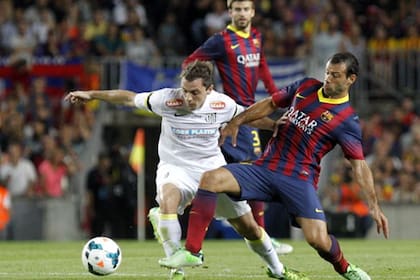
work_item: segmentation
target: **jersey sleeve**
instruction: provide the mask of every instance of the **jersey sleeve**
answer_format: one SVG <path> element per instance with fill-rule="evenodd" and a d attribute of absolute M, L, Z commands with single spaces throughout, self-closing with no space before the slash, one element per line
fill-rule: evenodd
<path fill-rule="evenodd" d="M 234 118 L 236 116 L 242 112 L 247 108 L 243 106 L 238 104 L 230 97 L 224 94 L 219 93 L 219 98 L 221 98 L 226 105 L 224 111 L 222 123 L 227 122 L 228 122 Z"/>
<path fill-rule="evenodd" d="M 362 134 L 360 126 L 358 121 L 358 117 L 354 114 L 351 118 L 344 123 L 344 128 L 339 138 L 339 143 L 343 151 L 345 157 L 349 159 L 354 159 L 363 160 L 364 158 L 362 143 Z"/>
<path fill-rule="evenodd" d="M 287 86 L 282 88 L 278 91 L 273 94 L 272 96 L 274 103 L 275 104 L 279 107 L 284 108 L 290 106 L 292 102 L 297 90 L 299 87 L 306 79 L 302 79 L 295 82 Z"/>
<path fill-rule="evenodd" d="M 196 60 L 202 60 L 207 61 L 218 60 L 223 54 L 224 50 L 223 45 L 224 47 L 224 43 L 221 34 L 220 35 L 219 33 L 212 36 L 183 61 L 182 67 L 184 68 L 190 63 Z"/>
<path fill-rule="evenodd" d="M 263 83 L 268 93 L 272 95 L 279 90 L 276 86 L 269 69 L 265 55 L 263 50 L 261 50 L 260 62 L 259 67 L 259 76 Z"/>
<path fill-rule="evenodd" d="M 150 92 L 146 92 L 140 93 L 136 95 L 134 101 L 135 105 L 137 108 L 149 111 L 161 116 L 164 103 L 164 99 L 166 94 L 167 94 L 168 89 L 161 89 L 159 90 Z"/>

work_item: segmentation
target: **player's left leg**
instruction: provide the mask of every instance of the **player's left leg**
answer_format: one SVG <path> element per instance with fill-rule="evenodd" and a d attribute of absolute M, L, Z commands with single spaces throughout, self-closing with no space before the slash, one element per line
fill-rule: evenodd
<path fill-rule="evenodd" d="M 339 243 L 333 235 L 329 235 L 327 231 L 327 226 L 325 221 L 316 219 L 300 218 L 296 218 L 301 227 L 306 240 L 318 253 L 321 257 L 332 264 L 336 272 L 346 279 L 351 280 L 369 280 L 371 279 L 367 273 L 358 267 L 348 262 L 345 257 L 340 247 Z"/>
<path fill-rule="evenodd" d="M 235 201 L 225 194 L 219 194 L 216 209 L 216 217 L 226 218 L 236 231 L 238 233 L 242 236 L 250 249 L 257 254 L 258 254 L 268 267 L 269 270 L 276 274 L 281 275 L 283 271 L 283 266 L 278 257 L 274 249 L 270 238 L 263 228 L 258 225 L 254 218 L 249 205 L 246 201 Z"/>
<path fill-rule="evenodd" d="M 264 229 L 258 225 L 250 212 L 249 212 L 235 219 L 229 219 L 229 221 L 238 233 L 243 236 L 248 247 L 254 252 L 259 255 L 262 260 L 267 264 L 267 273 L 271 278 L 286 279 L 300 279 L 302 280 L 307 279 L 304 274 L 296 271 L 287 269 L 280 261 L 274 248 L 271 239 Z"/>

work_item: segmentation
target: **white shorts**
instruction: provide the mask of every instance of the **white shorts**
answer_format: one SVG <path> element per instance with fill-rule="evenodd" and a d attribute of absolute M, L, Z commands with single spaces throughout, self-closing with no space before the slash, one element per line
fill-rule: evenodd
<path fill-rule="evenodd" d="M 193 171 L 181 168 L 181 167 L 166 163 L 160 162 L 157 169 L 156 182 L 157 189 L 156 190 L 156 200 L 160 205 L 160 194 L 161 194 L 163 185 L 170 183 L 176 186 L 179 190 L 181 194 L 181 201 L 178 210 L 178 214 L 182 215 L 185 209 L 191 202 L 197 191 L 202 171 Z M 239 217 L 251 211 L 250 207 L 246 201 L 233 201 L 225 194 L 219 194 L 216 210 L 216 217 L 230 219 Z"/>

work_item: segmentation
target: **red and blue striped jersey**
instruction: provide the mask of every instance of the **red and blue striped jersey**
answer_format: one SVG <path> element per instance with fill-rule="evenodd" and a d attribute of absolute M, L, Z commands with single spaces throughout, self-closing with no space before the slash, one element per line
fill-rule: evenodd
<path fill-rule="evenodd" d="M 320 169 L 320 162 L 323 156 L 335 147 L 336 144 L 340 145 L 346 158 L 353 159 L 364 159 L 362 147 L 362 135 L 358 117 L 349 103 L 349 96 L 337 99 L 325 98 L 322 92 L 322 82 L 311 78 L 306 78 L 281 89 L 272 96 L 274 103 L 279 107 L 288 108 L 286 112 L 288 119 L 287 123 L 279 127 L 278 137 L 271 138 L 264 152 L 255 164 L 267 167 L 271 170 L 282 173 L 288 176 L 296 176 L 301 179 L 312 181 L 315 187 L 317 185 Z"/>
<path fill-rule="evenodd" d="M 278 90 L 271 76 L 262 47 L 262 39 L 261 34 L 256 28 L 251 28 L 250 34 L 237 30 L 230 24 L 225 30 L 212 36 L 182 62 L 184 67 L 189 63 L 195 60 L 215 61 L 223 86 L 223 92 L 232 98 L 239 104 L 245 106 L 249 106 L 255 103 L 255 93 L 259 79 L 263 81 L 265 87 L 268 93 L 272 94 Z"/>

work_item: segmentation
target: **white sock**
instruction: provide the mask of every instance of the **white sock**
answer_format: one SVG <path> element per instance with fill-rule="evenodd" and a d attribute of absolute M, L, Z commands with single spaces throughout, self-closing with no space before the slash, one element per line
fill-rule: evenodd
<path fill-rule="evenodd" d="M 162 240 L 162 244 L 166 257 L 170 256 L 177 250 L 181 247 L 181 241 L 180 243 L 182 233 L 180 224 L 178 220 L 177 214 L 159 214 L 159 221 L 158 225 L 159 229 L 159 234 Z"/>
<path fill-rule="evenodd" d="M 260 228 L 262 232 L 262 237 L 258 240 L 249 240 L 245 239 L 247 246 L 253 251 L 260 256 L 262 260 L 266 263 L 272 272 L 278 275 L 283 275 L 284 266 L 280 261 L 275 250 L 274 249 L 270 238 L 263 228 Z"/>

